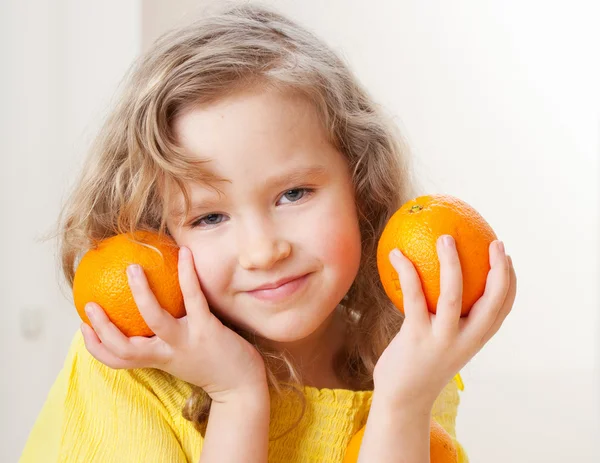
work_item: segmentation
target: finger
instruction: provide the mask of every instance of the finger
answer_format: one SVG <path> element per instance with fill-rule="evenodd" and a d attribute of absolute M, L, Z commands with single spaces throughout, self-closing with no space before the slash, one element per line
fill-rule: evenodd
<path fill-rule="evenodd" d="M 135 302 L 142 317 L 150 329 L 159 337 L 168 343 L 176 342 L 180 334 L 180 325 L 172 315 L 161 307 L 150 287 L 150 286 L 141 265 L 134 264 L 127 267 L 127 274 L 130 288 Z"/>
<path fill-rule="evenodd" d="M 423 291 L 420 278 L 412 262 L 397 249 L 395 249 L 390 252 L 389 258 L 392 265 L 398 273 L 402 294 L 405 319 L 409 319 L 422 326 L 430 326 L 430 321 L 428 309 L 425 297 Z"/>
<path fill-rule="evenodd" d="M 443 332 L 449 334 L 457 332 L 461 315 L 463 292 L 463 279 L 461 266 L 455 242 L 452 236 L 448 235 L 443 235 L 437 239 L 437 250 L 440 263 L 440 295 L 437 302 L 436 319 L 435 326 L 440 328 Z"/>
<path fill-rule="evenodd" d="M 209 318 L 213 316 L 209 308 L 208 303 L 203 293 L 195 267 L 192 253 L 187 247 L 181 246 L 179 252 L 178 271 L 181 291 L 183 295 L 190 330 L 194 331 L 204 328 Z"/>
<path fill-rule="evenodd" d="M 151 338 L 135 337 L 129 338 L 120 331 L 110 320 L 100 306 L 94 303 L 89 303 L 86 307 L 86 311 L 92 327 L 82 328 L 87 332 L 83 334 L 95 334 L 91 337 L 91 345 L 95 353 L 99 355 L 98 360 L 114 368 L 129 368 L 154 367 L 157 355 L 156 342 Z M 145 345 L 142 345 L 142 339 L 146 339 Z"/>
<path fill-rule="evenodd" d="M 488 331 L 482 340 L 481 347 L 487 343 L 497 332 L 512 309 L 515 300 L 517 287 L 517 280 L 511 257 L 507 256 L 509 265 L 510 283 L 506 297 L 502 307 L 492 326 Z"/>
<path fill-rule="evenodd" d="M 504 303 L 510 284 L 510 276 L 509 265 L 502 244 L 497 240 L 490 244 L 490 264 L 491 268 L 487 277 L 485 290 L 483 296 L 474 304 L 464 322 L 464 333 L 467 338 L 481 340 L 490 329 L 497 317 Z"/>
<path fill-rule="evenodd" d="M 112 353 L 100 339 L 92 327 L 88 326 L 86 323 L 82 323 L 81 328 L 85 345 L 87 350 L 95 359 L 111 368 L 116 369 L 133 368 L 130 361 L 123 360 Z"/>

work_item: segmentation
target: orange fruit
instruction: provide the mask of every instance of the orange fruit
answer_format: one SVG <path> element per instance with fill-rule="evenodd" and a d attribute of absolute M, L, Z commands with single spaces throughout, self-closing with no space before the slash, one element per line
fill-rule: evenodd
<path fill-rule="evenodd" d="M 430 436 L 430 463 L 458 463 L 458 452 L 451 437 L 441 425 L 436 420 L 432 419 L 431 421 Z"/>
<path fill-rule="evenodd" d="M 457 450 L 451 437 L 439 423 L 432 418 L 430 430 L 430 463 L 458 463 L 458 455 Z M 347 448 L 343 463 L 357 463 L 359 453 L 366 427 L 362 427 L 352 438 Z"/>
<path fill-rule="evenodd" d="M 396 247 L 413 263 L 420 278 L 429 311 L 435 314 L 440 291 L 440 268 L 436 246 L 437 239 L 442 235 L 450 235 L 454 238 L 463 276 L 463 295 L 461 315 L 466 316 L 473 305 L 484 293 L 487 276 L 490 269 L 489 258 L 489 246 L 497 238 L 492 228 L 477 211 L 464 201 L 449 195 L 429 195 L 412 199 L 400 207 L 390 219 L 379 239 L 377 251 L 377 261 L 379 276 L 387 295 L 398 309 L 404 313 L 402 292 L 397 272 L 389 261 L 389 253 Z"/>
<path fill-rule="evenodd" d="M 366 428 L 366 426 L 358 431 L 351 439 L 346 449 L 346 452 L 342 463 L 357 463 L 360 449 Z"/>
<path fill-rule="evenodd" d="M 91 326 L 84 309 L 87 302 L 94 302 L 101 306 L 111 321 L 127 336 L 150 336 L 155 335 L 143 319 L 138 309 L 129 286 L 126 270 L 130 264 L 139 264 L 143 269 L 150 287 L 161 307 L 178 319 L 186 314 L 178 278 L 178 248 L 175 242 L 167 236 L 153 232 L 137 231 L 134 236 L 130 234 L 120 234 L 101 241 L 96 248 L 89 250 L 82 258 L 76 270 L 73 283 L 73 297 L 78 314 L 84 322 Z"/>

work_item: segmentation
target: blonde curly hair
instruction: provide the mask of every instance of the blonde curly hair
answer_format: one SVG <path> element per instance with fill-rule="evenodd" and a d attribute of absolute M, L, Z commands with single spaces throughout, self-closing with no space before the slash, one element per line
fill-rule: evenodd
<path fill-rule="evenodd" d="M 346 157 L 352 175 L 362 243 L 360 267 L 354 282 L 339 306 L 347 321 L 348 331 L 347 345 L 336 363 L 338 374 L 359 391 L 373 388 L 373 370 L 379 357 L 401 326 L 403 317 L 386 296 L 379 280 L 376 262 L 377 242 L 389 218 L 404 202 L 417 195 L 416 184 L 411 174 L 408 149 L 397 127 L 361 86 L 345 62 L 313 33 L 269 7 L 253 4 L 223 4 L 192 22 L 165 33 L 130 68 L 114 106 L 91 146 L 79 180 L 61 211 L 58 223 L 61 269 L 71 288 L 79 257 L 103 239 L 121 233 L 142 229 L 168 233 L 166 226 L 168 191 L 177 186 L 184 197 L 187 213 L 190 204 L 185 182 L 202 182 L 207 180 L 200 161 L 190 159 L 177 144 L 173 129 L 173 120 L 192 106 L 206 105 L 249 85 L 266 85 L 301 94 L 314 105 L 332 143 Z M 270 388 L 278 393 L 291 385 L 302 401 L 301 378 L 293 361 L 284 354 L 257 347 L 265 360 Z M 194 423 L 201 432 L 205 432 L 211 400 L 201 388 L 194 388 L 182 411 L 183 416 Z M 284 380 L 274 370 L 284 364 L 287 374 Z M 251 334 L 230 326 L 251 342 Z"/>

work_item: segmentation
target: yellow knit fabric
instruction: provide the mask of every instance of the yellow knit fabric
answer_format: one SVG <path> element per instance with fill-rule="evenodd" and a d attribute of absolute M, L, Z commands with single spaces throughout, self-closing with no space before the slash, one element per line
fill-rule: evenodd
<path fill-rule="evenodd" d="M 34 425 L 20 459 L 20 463 L 96 462 L 107 463 L 169 463 L 198 462 L 202 447 L 202 438 L 193 425 L 181 416 L 181 408 L 191 391 L 189 385 L 157 369 L 114 370 L 98 362 L 87 352 L 81 333 L 77 332 L 73 340 L 63 368 L 59 374 Z M 305 388 L 307 408 L 301 423 L 292 431 L 269 444 L 269 463 L 341 463 L 350 438 L 366 423 L 373 391 L 357 391 Z M 301 411 L 299 399 L 291 392 L 282 397 L 272 396 L 270 436 L 279 436 L 295 422 Z M 456 439 L 455 422 L 459 400 L 457 381 L 451 381 L 434 404 L 433 417 Z M 468 459 L 461 446 L 456 442 L 460 454 L 459 463 L 467 463 Z"/>

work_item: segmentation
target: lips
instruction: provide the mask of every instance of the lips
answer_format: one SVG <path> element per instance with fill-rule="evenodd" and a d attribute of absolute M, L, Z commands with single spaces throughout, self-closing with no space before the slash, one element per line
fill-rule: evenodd
<path fill-rule="evenodd" d="M 271 283 L 264 284 L 250 291 L 266 290 L 269 289 L 275 289 L 289 282 L 297 279 L 302 277 L 304 275 L 297 275 L 299 276 L 294 276 L 280 279 L 275 282 Z"/>
<path fill-rule="evenodd" d="M 257 299 L 271 303 L 282 302 L 286 300 L 296 293 L 298 293 L 307 286 L 308 281 L 310 274 L 306 274 L 299 277 L 289 278 L 279 280 L 273 283 L 264 285 L 254 290 L 246 292 L 247 294 Z"/>

